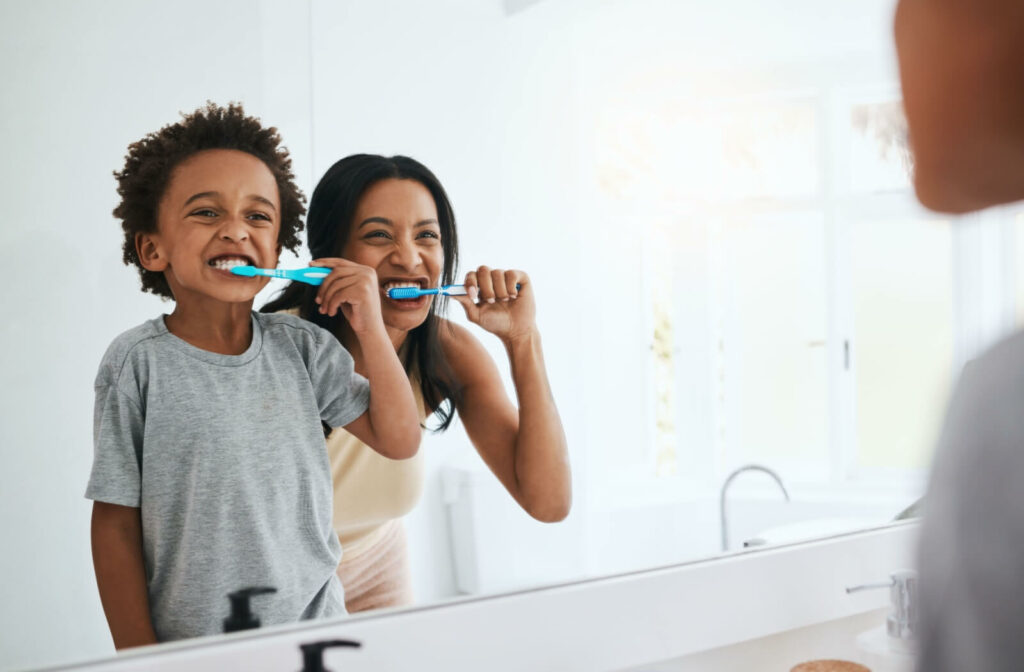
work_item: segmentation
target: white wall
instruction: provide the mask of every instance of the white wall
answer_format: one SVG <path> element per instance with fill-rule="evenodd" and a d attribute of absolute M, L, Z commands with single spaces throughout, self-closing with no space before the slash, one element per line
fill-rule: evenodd
<path fill-rule="evenodd" d="M 87 3 L 74 0 L 22 0 L 0 3 L 0 148 L 0 201 L 5 204 L 0 240 L 5 279 L 0 288 L 0 300 L 5 316 L 0 325 L 0 369 L 3 381 L 0 441 L 0 526 L 4 539 L 0 556 L 0 669 L 5 670 L 107 654 L 113 651 L 94 583 L 88 535 L 91 505 L 83 496 L 92 460 L 92 383 L 103 351 L 116 334 L 171 308 L 139 290 L 136 272 L 121 265 L 121 229 L 110 213 L 117 201 L 112 171 L 122 166 L 126 145 L 207 101 L 244 101 L 247 110 L 279 126 L 294 157 L 300 185 L 310 185 L 308 50 L 293 48 L 307 43 L 308 13 L 306 6 L 225 0 L 142 3 L 130 0 Z"/>

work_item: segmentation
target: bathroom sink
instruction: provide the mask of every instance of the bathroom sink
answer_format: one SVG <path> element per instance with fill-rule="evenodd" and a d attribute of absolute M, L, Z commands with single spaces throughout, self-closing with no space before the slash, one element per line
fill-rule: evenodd
<path fill-rule="evenodd" d="M 876 518 L 860 517 L 834 517 L 805 520 L 766 528 L 743 542 L 743 547 L 751 547 L 795 542 L 861 530 L 878 525 L 880 521 Z"/>

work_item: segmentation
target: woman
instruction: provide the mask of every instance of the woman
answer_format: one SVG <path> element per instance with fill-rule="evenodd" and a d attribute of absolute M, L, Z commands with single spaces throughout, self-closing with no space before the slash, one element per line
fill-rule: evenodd
<path fill-rule="evenodd" d="M 313 192 L 307 219 L 307 240 L 315 265 L 333 267 L 360 265 L 376 272 L 385 325 L 413 385 L 422 418 L 435 414 L 439 432 L 447 429 L 457 411 L 467 434 L 480 456 L 523 509 L 539 521 L 556 522 L 567 516 L 571 502 L 570 473 L 565 438 L 547 378 L 535 316 L 534 288 L 525 272 L 480 267 L 464 277 L 469 296 L 456 298 L 471 322 L 501 339 L 508 355 L 519 407 L 509 400 L 494 362 L 470 331 L 441 317 L 447 299 L 428 296 L 410 300 L 390 300 L 385 291 L 394 286 L 436 287 L 453 283 L 457 261 L 457 238 L 453 210 L 440 182 L 426 167 L 412 159 L 361 154 L 341 159 L 328 170 Z M 401 517 L 415 506 L 423 486 L 423 453 L 403 462 L 383 458 L 342 429 L 335 429 L 327 438 L 335 489 L 335 524 L 344 552 L 338 572 L 344 586 L 349 613 L 412 602 L 408 560 Z M 346 279 L 332 273 L 319 288 L 295 283 L 262 310 L 291 310 L 332 332 L 354 357 L 356 371 L 363 372 L 365 357 L 346 318 L 346 305 L 341 299 Z"/>
<path fill-rule="evenodd" d="M 978 355 L 965 367 L 953 392 L 935 456 L 926 497 L 918 551 L 920 577 L 917 669 L 922 672 L 988 672 L 1021 670 L 1024 653 L 1024 604 L 1019 597 L 1024 590 L 1024 492 L 1019 485 L 1024 466 L 1024 425 L 1020 410 L 1024 401 L 1024 333 L 1018 332 Z M 945 213 L 963 213 L 1024 200 L 1024 41 L 1024 4 L 1017 0 L 899 0 L 894 24 L 905 108 L 914 159 L 914 188 L 923 206 Z"/>

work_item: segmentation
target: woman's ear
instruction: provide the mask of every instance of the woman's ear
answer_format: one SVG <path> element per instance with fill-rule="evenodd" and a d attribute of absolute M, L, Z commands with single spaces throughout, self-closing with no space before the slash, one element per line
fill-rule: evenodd
<path fill-rule="evenodd" d="M 157 235 L 153 233 L 137 233 L 135 237 L 135 243 L 136 251 L 142 266 L 147 270 L 157 272 L 161 272 L 165 270 L 168 262 Z"/>

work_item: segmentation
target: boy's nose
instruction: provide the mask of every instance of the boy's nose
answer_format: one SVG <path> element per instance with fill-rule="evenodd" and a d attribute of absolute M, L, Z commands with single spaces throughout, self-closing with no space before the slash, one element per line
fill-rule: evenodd
<path fill-rule="evenodd" d="M 248 228 L 244 222 L 239 219 L 232 217 L 228 217 L 223 223 L 219 232 L 220 239 L 237 242 L 244 240 L 248 238 Z"/>

